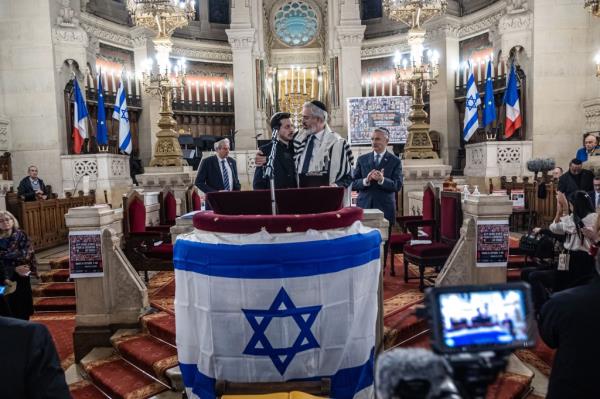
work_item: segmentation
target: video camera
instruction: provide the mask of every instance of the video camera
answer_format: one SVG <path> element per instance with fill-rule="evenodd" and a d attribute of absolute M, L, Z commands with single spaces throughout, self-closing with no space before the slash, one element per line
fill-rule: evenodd
<path fill-rule="evenodd" d="M 505 369 L 509 356 L 515 349 L 530 347 L 535 344 L 535 329 L 533 321 L 533 309 L 529 285 L 525 283 L 508 283 L 480 286 L 460 286 L 431 288 L 426 291 L 425 306 L 416 315 L 428 318 L 431 329 L 431 343 L 434 353 L 420 349 L 401 349 L 385 353 L 379 358 L 377 367 L 378 393 L 381 398 L 484 398 L 488 385 L 495 380 L 499 372 Z M 440 381 L 449 381 L 454 383 L 446 384 L 444 389 L 434 388 Z M 388 367 L 388 371 L 380 369 Z"/>

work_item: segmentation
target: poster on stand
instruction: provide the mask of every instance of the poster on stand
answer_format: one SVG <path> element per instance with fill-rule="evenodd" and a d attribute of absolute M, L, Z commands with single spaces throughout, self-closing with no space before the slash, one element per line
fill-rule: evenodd
<path fill-rule="evenodd" d="M 476 267 L 501 267 L 507 265 L 509 248 L 509 224 L 508 220 L 477 220 L 477 232 L 476 263 Z"/>
<path fill-rule="evenodd" d="M 412 97 L 408 96 L 388 96 L 384 97 L 353 97 L 347 99 L 348 121 L 348 137 L 350 145 L 370 145 L 371 141 L 370 137 L 373 130 L 377 127 L 386 127 L 390 132 L 390 144 L 405 144 L 408 134 L 408 127 L 410 124 L 408 117 L 412 103 Z"/>
<path fill-rule="evenodd" d="M 74 231 L 69 233 L 69 254 L 70 278 L 98 277 L 103 276 L 102 249 L 101 240 L 101 230 L 93 231 Z"/>

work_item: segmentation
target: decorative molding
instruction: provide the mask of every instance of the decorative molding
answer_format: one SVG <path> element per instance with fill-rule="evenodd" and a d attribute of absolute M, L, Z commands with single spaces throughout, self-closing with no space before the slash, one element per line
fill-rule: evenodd
<path fill-rule="evenodd" d="M 436 40 L 449 37 L 452 38 L 459 38 L 459 33 L 461 28 L 459 24 L 452 23 L 448 23 L 443 25 L 437 26 L 432 29 L 428 29 L 426 32 L 426 40 Z"/>
<path fill-rule="evenodd" d="M 93 25 L 83 22 L 81 25 L 84 30 L 91 36 L 98 38 L 98 39 L 120 47 L 125 46 L 129 48 L 135 47 L 131 38 L 122 34 L 112 31 L 108 30 L 104 27 Z"/>
<path fill-rule="evenodd" d="M 584 128 L 585 132 L 596 132 L 600 131 L 600 98 L 597 98 L 585 101 L 584 101 L 582 105 L 585 117 L 585 124 Z"/>
<path fill-rule="evenodd" d="M 251 50 L 254 44 L 255 40 L 255 28 L 247 28 L 245 29 L 227 29 L 226 33 L 228 37 L 228 40 L 233 50 Z"/>
<path fill-rule="evenodd" d="M 85 31 L 81 29 L 79 19 L 75 17 L 75 11 L 70 6 L 70 0 L 60 0 L 61 8 L 59 9 L 55 24 L 52 28 L 52 39 L 54 44 L 72 44 L 79 45 L 86 47 L 88 43 L 88 37 Z"/>
<path fill-rule="evenodd" d="M 533 26 L 533 13 L 530 11 L 523 11 L 525 12 L 513 13 L 509 13 L 502 16 L 499 21 L 498 25 L 498 29 L 500 34 L 517 31 L 532 30 Z"/>
<path fill-rule="evenodd" d="M 361 45 L 364 37 L 365 25 L 360 25 L 356 26 L 336 26 L 337 38 L 339 42 L 342 47 L 356 47 Z"/>
<path fill-rule="evenodd" d="M 196 49 L 187 48 L 173 47 L 171 55 L 175 56 L 184 57 L 195 60 L 208 61 L 212 61 L 226 63 L 232 63 L 233 61 L 231 50 L 226 51 L 222 50 Z"/>
<path fill-rule="evenodd" d="M 10 151 L 10 131 L 9 129 L 10 125 L 10 120 L 7 118 L 0 115 L 0 151 Z"/>
<path fill-rule="evenodd" d="M 488 30 L 494 26 L 496 26 L 502 16 L 502 12 L 500 12 L 495 14 L 488 16 L 473 23 L 463 24 L 462 25 L 458 32 L 459 38 L 462 38 Z"/>

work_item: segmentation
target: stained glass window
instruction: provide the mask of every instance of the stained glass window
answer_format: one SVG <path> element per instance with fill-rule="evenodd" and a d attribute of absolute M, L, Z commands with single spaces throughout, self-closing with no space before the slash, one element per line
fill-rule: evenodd
<path fill-rule="evenodd" d="M 275 12 L 274 21 L 274 28 L 276 36 L 284 43 L 290 46 L 303 46 L 313 41 L 317 34 L 318 30 L 318 19 L 316 11 L 307 3 L 303 1 L 291 1 L 284 4 Z"/>

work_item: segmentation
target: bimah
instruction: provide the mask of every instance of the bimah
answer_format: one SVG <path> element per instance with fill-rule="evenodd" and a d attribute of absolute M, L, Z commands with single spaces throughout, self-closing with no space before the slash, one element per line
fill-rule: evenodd
<path fill-rule="evenodd" d="M 175 244 L 174 261 L 177 291 L 175 303 L 177 342 L 180 366 L 188 398 L 215 397 L 215 382 L 251 383 L 330 379 L 332 397 L 343 398 L 373 394 L 373 365 L 375 349 L 381 238 L 379 231 L 361 224 L 362 209 L 354 207 L 341 208 L 344 188 L 329 187 L 277 190 L 277 208 L 285 213 L 271 215 L 270 191 L 208 193 L 207 198 L 214 210 L 194 214 L 194 232 L 179 235 Z"/>

